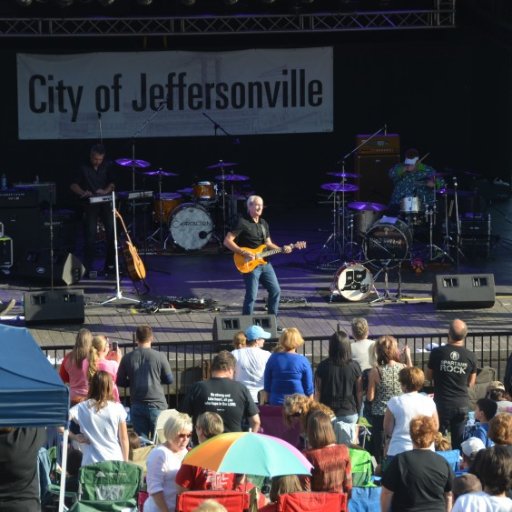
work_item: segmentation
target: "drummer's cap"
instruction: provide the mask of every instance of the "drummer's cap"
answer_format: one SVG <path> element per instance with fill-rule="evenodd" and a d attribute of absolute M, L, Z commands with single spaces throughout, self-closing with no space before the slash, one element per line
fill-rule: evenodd
<path fill-rule="evenodd" d="M 407 165 L 413 165 L 417 162 L 419 158 L 419 154 L 418 150 L 414 148 L 409 148 L 411 149 L 406 150 L 404 164 Z"/>

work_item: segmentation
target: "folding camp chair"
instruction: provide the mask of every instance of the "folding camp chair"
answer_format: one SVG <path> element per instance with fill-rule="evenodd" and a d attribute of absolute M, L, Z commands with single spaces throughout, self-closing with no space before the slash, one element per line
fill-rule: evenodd
<path fill-rule="evenodd" d="M 97 512 L 110 511 L 137 512 L 137 496 L 140 489 L 142 478 L 142 468 L 136 464 L 120 461 L 105 461 L 89 465 L 80 468 L 79 479 L 80 488 L 79 499 L 68 512 Z"/>
<path fill-rule="evenodd" d="M 352 481 L 353 487 L 363 487 L 372 486 L 373 468 L 372 455 L 367 451 L 360 448 L 351 448 L 349 450 L 352 472 Z"/>
<path fill-rule="evenodd" d="M 261 425 L 260 432 L 269 435 L 285 440 L 293 446 L 298 448 L 302 448 L 302 443 L 300 435 L 300 422 L 296 421 L 293 425 L 289 426 L 284 422 L 283 415 L 283 410 L 282 406 L 264 405 L 259 406 Z"/>
<path fill-rule="evenodd" d="M 278 498 L 277 505 L 277 512 L 283 512 L 345 512 L 347 509 L 347 495 L 343 493 L 315 492 L 297 492 L 280 495 Z"/>
<path fill-rule="evenodd" d="M 192 512 L 199 504 L 208 499 L 212 499 L 223 505 L 227 510 L 229 512 L 245 512 L 249 509 L 250 497 L 247 492 L 237 491 L 207 491 L 189 491 L 181 493 L 177 497 L 176 512 Z"/>

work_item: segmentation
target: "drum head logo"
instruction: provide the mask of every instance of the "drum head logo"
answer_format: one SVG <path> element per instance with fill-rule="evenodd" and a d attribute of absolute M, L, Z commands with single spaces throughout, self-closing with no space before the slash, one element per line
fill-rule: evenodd
<path fill-rule="evenodd" d="M 453 361 L 458 361 L 460 358 L 460 354 L 458 352 L 454 351 L 453 350 L 450 354 L 450 359 Z"/>

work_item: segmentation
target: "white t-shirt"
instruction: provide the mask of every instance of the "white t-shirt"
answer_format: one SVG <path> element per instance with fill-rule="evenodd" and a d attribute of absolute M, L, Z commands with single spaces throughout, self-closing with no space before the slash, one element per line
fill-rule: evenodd
<path fill-rule="evenodd" d="M 258 392 L 264 388 L 264 373 L 266 365 L 271 353 L 258 347 L 247 347 L 245 348 L 233 350 L 232 353 L 236 360 L 235 379 L 236 380 L 246 385 L 249 390 L 254 401 L 258 403 Z"/>
<path fill-rule="evenodd" d="M 95 400 L 86 400 L 76 405 L 70 409 L 70 418 L 79 424 L 81 433 L 87 437 L 90 442 L 81 444 L 80 448 L 83 454 L 82 466 L 88 465 L 97 462 L 105 461 L 124 460 L 118 436 L 119 428 L 119 424 L 126 421 L 127 415 L 126 411 L 120 403 L 109 401 L 106 406 L 98 411 L 94 408 Z"/>
<path fill-rule="evenodd" d="M 394 417 L 395 423 L 387 454 L 390 455 L 396 455 L 405 451 L 413 450 L 413 446 L 410 434 L 410 421 L 416 416 L 421 415 L 432 416 L 436 411 L 436 406 L 432 398 L 417 392 L 412 392 L 393 397 L 387 402 L 387 407 Z M 429 448 L 434 451 L 434 444 Z"/>
<path fill-rule="evenodd" d="M 369 369 L 375 364 L 375 360 L 374 347 L 375 343 L 373 340 L 365 339 L 366 340 L 352 341 L 351 343 L 352 359 L 359 363 L 362 371 Z"/>
<path fill-rule="evenodd" d="M 175 511 L 177 489 L 175 479 L 178 470 L 181 466 L 182 461 L 187 453 L 186 449 L 176 453 L 173 452 L 164 445 L 160 445 L 150 452 L 146 463 L 147 469 L 146 481 L 147 483 L 147 490 L 150 495 L 144 504 L 144 512 L 161 512 L 151 495 L 158 492 L 163 492 L 164 498 L 168 508 L 171 512 Z"/>
<path fill-rule="evenodd" d="M 512 512 L 512 500 L 507 497 L 502 497 L 492 496 L 482 491 L 477 491 L 464 494 L 458 497 L 452 509 L 452 512 Z"/>

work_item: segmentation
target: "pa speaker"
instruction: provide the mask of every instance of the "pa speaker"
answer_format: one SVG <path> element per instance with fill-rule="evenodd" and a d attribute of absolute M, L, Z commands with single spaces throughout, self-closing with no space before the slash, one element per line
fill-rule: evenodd
<path fill-rule="evenodd" d="M 51 259 L 49 250 L 36 250 L 27 250 L 22 258 L 17 260 L 17 273 L 22 276 L 38 278 L 46 280 L 51 280 Z M 68 252 L 55 252 L 53 258 L 53 274 L 56 284 L 63 284 L 70 285 L 79 282 L 85 272 L 85 268 L 78 257 Z"/>
<path fill-rule="evenodd" d="M 495 283 L 493 274 L 451 274 L 449 275 L 437 275 L 433 283 L 432 296 L 437 309 L 493 308 L 495 301 Z"/>
<path fill-rule="evenodd" d="M 83 290 L 74 290 L 71 292 L 64 290 L 52 290 L 50 291 L 25 292 L 24 297 L 25 321 L 26 325 L 31 325 L 43 323 L 84 323 L 84 294 Z"/>
<path fill-rule="evenodd" d="M 250 325 L 259 325 L 266 331 L 270 332 L 273 338 L 277 338 L 277 324 L 275 315 L 242 315 L 238 316 L 228 315 L 217 315 L 214 319 L 212 336 L 214 341 L 232 341 L 235 334 L 240 331 L 245 331 Z"/>

